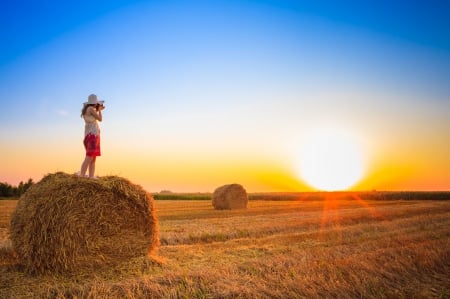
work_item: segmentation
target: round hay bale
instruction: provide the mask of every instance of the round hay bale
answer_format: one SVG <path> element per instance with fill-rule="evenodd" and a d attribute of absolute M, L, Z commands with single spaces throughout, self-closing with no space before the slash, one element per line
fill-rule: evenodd
<path fill-rule="evenodd" d="M 22 195 L 11 218 L 10 235 L 13 247 L 26 271 L 33 274 L 49 272 L 66 273 L 79 272 L 88 273 L 97 269 L 113 266 L 131 259 L 149 254 L 159 245 L 157 223 L 152 196 L 141 187 L 123 178 L 112 176 L 101 177 L 95 180 L 59 172 L 45 176 L 42 180 L 31 187 Z"/>
<path fill-rule="evenodd" d="M 237 184 L 229 184 L 217 188 L 214 192 L 212 198 L 212 204 L 214 208 L 219 210 L 226 209 L 244 209 L 247 207 L 248 199 L 247 193 L 245 189 L 241 185 Z"/>

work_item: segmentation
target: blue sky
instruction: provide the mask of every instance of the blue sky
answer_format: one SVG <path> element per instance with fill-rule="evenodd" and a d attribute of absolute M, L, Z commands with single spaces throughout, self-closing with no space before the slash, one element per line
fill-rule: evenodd
<path fill-rule="evenodd" d="M 340 126 L 355 132 L 366 146 L 370 162 L 386 156 L 404 166 L 423 161 L 410 172 L 419 173 L 428 167 L 439 174 L 437 181 L 444 181 L 449 173 L 444 168 L 450 165 L 447 155 L 450 142 L 450 4 L 445 1 L 379 1 L 370 4 L 354 1 L 124 1 L 17 1 L 1 4 L 0 87 L 0 136 L 5 143 L 1 159 L 5 159 L 0 179 L 14 182 L 31 176 L 37 179 L 45 173 L 60 170 L 69 172 L 78 168 L 83 152 L 79 140 L 83 130 L 79 112 L 88 95 L 93 92 L 106 101 L 105 121 L 102 125 L 104 156 L 98 167 L 100 172 L 128 176 L 151 189 L 208 190 L 233 176 L 210 176 L 211 172 L 231 173 L 233 169 L 257 169 L 269 176 L 290 177 L 290 168 L 303 133 L 316 126 Z M 256 170 L 236 175 L 236 179 L 246 182 L 254 189 L 290 189 L 281 182 L 272 186 L 255 174 Z M 407 188 L 409 182 L 421 179 L 396 178 L 398 188 Z M 396 153 L 396 148 L 413 150 L 411 156 Z M 199 170 L 183 172 L 181 168 Z"/>

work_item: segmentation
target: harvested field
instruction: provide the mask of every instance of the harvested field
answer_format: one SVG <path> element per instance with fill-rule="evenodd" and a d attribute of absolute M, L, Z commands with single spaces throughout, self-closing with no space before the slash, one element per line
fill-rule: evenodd
<path fill-rule="evenodd" d="M 0 298 L 219 298 L 450 298 L 450 200 L 364 200 L 356 195 L 340 197 L 337 193 L 310 200 L 283 200 L 282 196 L 274 200 L 250 200 L 245 210 L 214 210 L 209 200 L 173 200 L 155 201 L 158 219 L 161 245 L 158 252 L 159 260 L 137 259 L 111 269 L 82 276 L 41 275 L 33 276 L 24 273 L 11 252 L 7 234 L 9 218 L 16 201 L 0 201 L 0 270 Z"/>

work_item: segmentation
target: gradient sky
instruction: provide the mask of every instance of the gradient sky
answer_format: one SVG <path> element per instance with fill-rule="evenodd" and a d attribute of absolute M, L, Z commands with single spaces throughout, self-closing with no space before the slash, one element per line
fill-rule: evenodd
<path fill-rule="evenodd" d="M 57 171 L 76 172 L 84 157 L 83 138 L 84 124 L 80 116 L 82 104 L 92 92 L 107 102 L 102 129 L 102 154 L 97 163 L 98 175 L 122 175 L 152 191 L 206 192 L 226 183 L 240 182 L 249 191 L 297 191 L 312 190 L 303 181 L 298 171 L 299 151 L 304 137 L 319 128 L 338 128 L 353 135 L 364 149 L 365 165 L 364 176 L 354 190 L 450 190 L 450 5 L 448 1 L 280 1 L 169 1 L 2 1 L 0 5 L 0 139 L 0 181 L 15 184 L 30 177 L 37 181 L 45 174 Z"/>

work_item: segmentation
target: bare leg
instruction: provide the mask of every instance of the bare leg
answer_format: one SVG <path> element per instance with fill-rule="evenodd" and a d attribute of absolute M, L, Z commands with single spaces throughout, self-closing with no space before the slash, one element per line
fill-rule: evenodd
<path fill-rule="evenodd" d="M 93 157 L 92 157 L 90 162 L 89 165 L 89 177 L 92 178 L 94 177 L 95 170 L 95 166 L 96 158 L 95 156 Z"/>
<path fill-rule="evenodd" d="M 81 176 L 85 176 L 86 174 L 86 172 L 92 161 L 93 157 L 87 156 L 86 156 L 84 161 L 83 162 L 81 166 L 80 174 Z"/>

